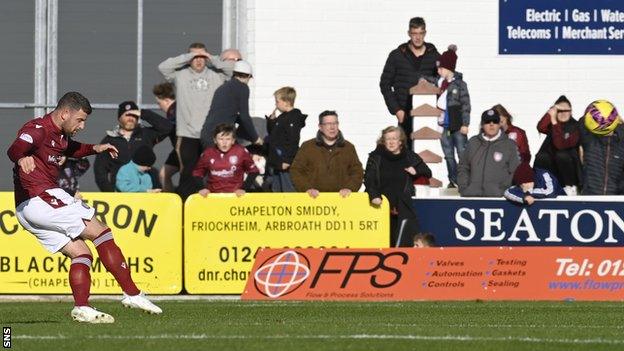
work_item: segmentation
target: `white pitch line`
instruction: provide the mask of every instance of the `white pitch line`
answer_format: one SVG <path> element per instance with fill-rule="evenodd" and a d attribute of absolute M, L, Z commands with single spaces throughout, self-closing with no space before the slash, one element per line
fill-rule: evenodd
<path fill-rule="evenodd" d="M 563 325 L 531 324 L 526 325 L 520 324 L 443 324 L 416 324 L 404 323 L 364 324 L 360 323 L 355 325 L 366 326 L 377 326 L 400 327 L 436 327 L 459 328 L 484 328 L 482 327 L 491 328 L 563 328 L 594 329 L 624 329 L 624 325 Z M 245 325 L 242 322 L 241 325 Z"/>
<path fill-rule="evenodd" d="M 536 324 L 530 324 L 526 325 L 520 324 L 503 324 L 499 325 L 495 324 L 425 324 L 399 323 L 384 323 L 380 324 L 376 323 L 352 323 L 351 326 L 372 327 L 414 327 L 419 328 L 423 327 L 440 328 L 498 328 L 502 329 L 517 328 L 538 328 L 540 329 L 549 328 L 568 329 L 566 328 L 589 329 L 624 329 L 624 325 L 558 325 Z M 243 322 L 227 323 L 227 322 L 223 325 L 232 326 L 267 326 L 266 322 L 262 323 L 258 322 Z M 290 320 L 289 325 L 308 325 L 310 321 L 304 321 L 298 322 Z"/>
<path fill-rule="evenodd" d="M 375 335 L 365 334 L 343 335 L 267 335 L 263 336 L 249 335 L 218 335 L 196 334 L 186 334 L 176 335 L 172 334 L 123 336 L 115 335 L 79 336 L 71 337 L 60 334 L 58 335 L 14 335 L 14 339 L 47 340 L 85 339 L 108 340 L 159 340 L 166 339 L 175 340 L 179 339 L 202 340 L 242 340 L 246 339 L 253 340 L 306 339 L 340 339 L 363 340 L 411 340 L 434 341 L 447 341 L 470 342 L 478 341 L 501 342 L 555 343 L 558 344 L 599 344 L 620 345 L 624 344 L 624 340 L 595 338 L 591 339 L 564 339 L 544 338 L 511 336 L 501 337 L 486 337 L 463 335 L 444 335 L 440 336 L 418 335 Z"/>

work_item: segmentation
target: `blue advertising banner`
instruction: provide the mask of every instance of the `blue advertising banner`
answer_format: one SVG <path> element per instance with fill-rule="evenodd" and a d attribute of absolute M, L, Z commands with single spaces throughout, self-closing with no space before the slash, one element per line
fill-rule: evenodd
<path fill-rule="evenodd" d="M 615 0 L 499 0 L 499 54 L 594 54 L 601 55 L 624 54 L 624 1 Z"/>
<path fill-rule="evenodd" d="M 548 200 L 538 200 L 531 206 L 517 206 L 504 199 L 482 198 L 460 198 L 414 199 L 413 204 L 419 216 L 421 232 L 428 232 L 434 234 L 437 246 L 585 246 L 618 247 L 624 246 L 624 196 L 610 196 L 601 198 L 578 197 L 570 198 L 564 197 Z"/>

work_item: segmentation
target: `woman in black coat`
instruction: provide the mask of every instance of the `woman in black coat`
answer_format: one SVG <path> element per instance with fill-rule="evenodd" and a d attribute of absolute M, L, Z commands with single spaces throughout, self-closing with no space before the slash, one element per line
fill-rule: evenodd
<path fill-rule="evenodd" d="M 382 202 L 382 194 L 389 200 L 391 212 L 391 246 L 413 247 L 412 236 L 418 232 L 418 226 L 417 217 L 412 205 L 412 198 L 415 194 L 413 182 L 416 177 L 431 177 L 431 171 L 422 158 L 406 147 L 407 139 L 403 130 L 399 127 L 393 126 L 384 129 L 381 136 L 378 140 L 376 149 L 369 154 L 365 174 L 364 183 L 372 205 L 379 206 Z"/>

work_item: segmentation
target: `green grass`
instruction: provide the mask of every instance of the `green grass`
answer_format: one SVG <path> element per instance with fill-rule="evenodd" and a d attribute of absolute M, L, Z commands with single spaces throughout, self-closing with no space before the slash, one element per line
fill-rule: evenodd
<path fill-rule="evenodd" d="M 23 350 L 184 350 L 387 350 L 619 350 L 624 349 L 624 305 L 619 303 L 555 302 L 408 302 L 396 303 L 304 302 L 182 301 L 162 301 L 157 303 L 164 309 L 163 315 L 154 316 L 123 308 L 119 302 L 94 301 L 93 306 L 116 317 L 116 323 L 107 325 L 90 325 L 73 322 L 68 315 L 72 304 L 65 302 L 0 302 L 0 326 L 12 326 L 13 350 Z"/>

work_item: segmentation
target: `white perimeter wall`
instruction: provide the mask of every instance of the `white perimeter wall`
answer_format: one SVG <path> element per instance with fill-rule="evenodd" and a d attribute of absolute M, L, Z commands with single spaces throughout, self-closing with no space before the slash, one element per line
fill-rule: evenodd
<path fill-rule="evenodd" d="M 481 111 L 501 102 L 514 117 L 514 123 L 527 131 L 532 154 L 536 153 L 542 141 L 535 128 L 538 120 L 560 94 L 566 94 L 573 104 L 573 117 L 578 118 L 588 103 L 596 99 L 608 99 L 624 112 L 624 57 L 617 56 L 498 55 L 498 0 L 420 0 L 384 1 L 362 0 L 240 0 L 246 7 L 246 37 L 238 37 L 245 42 L 245 55 L 253 65 L 255 78 L 252 84 L 250 106 L 252 115 L 263 116 L 274 109 L 272 93 L 279 87 L 289 85 L 296 88 L 298 95 L 296 106 L 309 115 L 307 125 L 302 134 L 302 141 L 313 137 L 317 130 L 317 115 L 324 109 L 336 109 L 340 115 L 341 129 L 347 138 L 356 145 L 361 161 L 365 162 L 382 128 L 395 123 L 395 118 L 388 113 L 378 87 L 380 74 L 389 52 L 408 39 L 406 32 L 409 19 L 416 16 L 424 17 L 427 23 L 427 41 L 435 44 L 441 54 L 451 42 L 458 46 L 457 70 L 463 73 L 471 95 L 472 110 L 470 136 L 477 133 Z"/>

